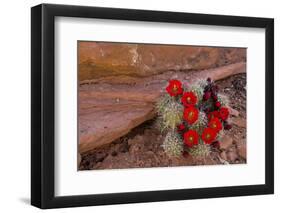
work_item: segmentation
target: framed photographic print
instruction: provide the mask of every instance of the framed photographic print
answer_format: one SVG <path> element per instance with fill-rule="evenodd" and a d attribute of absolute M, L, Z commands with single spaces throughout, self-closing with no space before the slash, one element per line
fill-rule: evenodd
<path fill-rule="evenodd" d="M 31 8 L 31 34 L 32 44 L 31 83 L 32 109 L 31 204 L 41 208 L 52 208 L 129 203 L 268 194 L 274 193 L 274 20 L 269 18 L 246 17 L 155 11 L 121 9 L 43 4 Z"/>

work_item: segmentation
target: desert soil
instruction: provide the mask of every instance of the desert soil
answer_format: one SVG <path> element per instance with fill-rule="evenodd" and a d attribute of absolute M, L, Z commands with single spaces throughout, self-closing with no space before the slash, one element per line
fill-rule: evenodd
<path fill-rule="evenodd" d="M 156 120 L 150 120 L 135 128 L 126 135 L 120 138 L 112 143 L 86 153 L 81 156 L 82 159 L 78 170 L 107 169 L 136 168 L 153 167 L 165 167 L 195 165 L 233 164 L 237 164 L 246 163 L 246 74 L 238 74 L 217 82 L 220 89 L 220 92 L 226 94 L 230 100 L 230 106 L 233 109 L 231 115 L 232 124 L 233 126 L 231 130 L 226 131 L 226 135 L 220 143 L 220 147 L 212 147 L 212 153 L 206 158 L 194 158 L 186 153 L 181 157 L 170 157 L 166 155 L 161 145 L 166 135 L 161 134 L 156 127 Z"/>

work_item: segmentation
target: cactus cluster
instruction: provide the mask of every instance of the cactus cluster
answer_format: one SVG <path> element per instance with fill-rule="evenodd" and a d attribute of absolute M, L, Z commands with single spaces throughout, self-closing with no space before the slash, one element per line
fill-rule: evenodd
<path fill-rule="evenodd" d="M 224 130 L 228 130 L 232 127 L 227 121 L 229 113 L 227 106 L 228 106 L 228 97 L 221 95 L 218 91 L 218 86 L 208 78 L 207 80 L 198 80 L 195 84 L 189 85 L 188 84 L 182 85 L 181 81 L 175 79 L 171 80 L 166 88 L 167 93 L 157 102 L 156 109 L 158 113 L 159 127 L 161 131 L 167 133 L 162 146 L 168 156 L 181 156 L 185 151 L 196 157 L 207 157 L 211 151 L 210 147 L 214 144 L 218 144 L 218 142 L 224 134 Z"/>

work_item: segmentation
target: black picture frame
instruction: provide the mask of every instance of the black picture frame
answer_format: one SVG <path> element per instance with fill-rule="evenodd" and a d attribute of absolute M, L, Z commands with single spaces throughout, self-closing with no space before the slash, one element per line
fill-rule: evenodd
<path fill-rule="evenodd" d="M 50 208 L 70 207 L 113 204 L 165 201 L 175 200 L 237 196 L 268 194 L 274 193 L 274 19 L 264 18 L 233 16 L 155 11 L 105 8 L 97 7 L 74 6 L 46 4 L 42 4 L 31 8 L 31 124 L 31 204 L 37 207 L 45 209 Z M 55 107 L 54 62 L 55 57 L 54 36 L 54 21 L 57 16 L 69 17 L 92 18 L 139 21 L 170 23 L 192 24 L 226 26 L 248 27 L 253 28 L 264 28 L 266 33 L 265 64 L 266 105 L 265 168 L 265 184 L 260 185 L 230 186 L 209 188 L 187 189 L 122 193 L 87 195 L 79 195 L 55 197 L 54 193 L 55 181 L 54 161 Z"/>

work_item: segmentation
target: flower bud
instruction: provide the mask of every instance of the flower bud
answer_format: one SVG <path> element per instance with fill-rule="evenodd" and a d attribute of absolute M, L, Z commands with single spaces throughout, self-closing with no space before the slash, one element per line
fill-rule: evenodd
<path fill-rule="evenodd" d="M 203 98 L 205 101 L 209 99 L 211 96 L 211 92 L 205 92 L 203 96 Z"/>
<path fill-rule="evenodd" d="M 225 130 L 230 130 L 232 127 L 232 125 L 230 124 L 226 124 L 224 127 Z"/>
<path fill-rule="evenodd" d="M 219 100 L 218 99 L 217 95 L 213 94 L 215 95 L 212 95 L 213 100 L 215 101 Z"/>
<path fill-rule="evenodd" d="M 218 109 L 221 105 L 221 104 L 218 100 L 215 104 L 215 105 Z"/>

